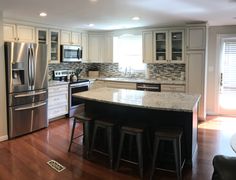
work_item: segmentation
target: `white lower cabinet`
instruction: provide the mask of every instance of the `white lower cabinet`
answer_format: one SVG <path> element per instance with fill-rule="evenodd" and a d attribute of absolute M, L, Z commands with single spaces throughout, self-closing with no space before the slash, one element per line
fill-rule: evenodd
<path fill-rule="evenodd" d="M 161 84 L 161 92 L 178 92 L 185 93 L 185 85 L 171 85 L 167 84 L 169 85 L 165 84 Z"/>
<path fill-rule="evenodd" d="M 188 51 L 187 56 L 187 65 L 186 69 L 187 75 L 187 93 L 200 94 L 201 96 L 201 98 L 199 104 L 199 110 L 198 114 L 200 119 L 203 120 L 205 120 L 206 116 L 206 91 L 205 86 L 206 88 L 205 81 L 205 66 L 206 68 L 205 61 L 205 52 L 203 51 Z"/>
<path fill-rule="evenodd" d="M 49 87 L 48 94 L 48 119 L 51 120 L 58 117 L 68 114 L 68 84 L 64 85 L 53 86 Z"/>

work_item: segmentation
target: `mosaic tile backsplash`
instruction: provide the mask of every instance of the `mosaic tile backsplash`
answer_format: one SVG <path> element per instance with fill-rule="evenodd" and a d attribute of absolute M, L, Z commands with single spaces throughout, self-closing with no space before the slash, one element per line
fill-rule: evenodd
<path fill-rule="evenodd" d="M 185 64 L 148 64 L 146 65 L 146 69 L 143 71 L 135 71 L 131 69 L 124 71 L 121 70 L 118 63 L 62 63 L 58 64 L 49 64 L 49 79 L 52 79 L 53 71 L 56 70 L 73 69 L 75 70 L 79 68 L 79 69 L 83 69 L 80 74 L 81 77 L 87 76 L 89 70 L 94 70 L 99 71 L 101 77 L 123 77 L 149 79 L 171 80 L 185 80 Z"/>

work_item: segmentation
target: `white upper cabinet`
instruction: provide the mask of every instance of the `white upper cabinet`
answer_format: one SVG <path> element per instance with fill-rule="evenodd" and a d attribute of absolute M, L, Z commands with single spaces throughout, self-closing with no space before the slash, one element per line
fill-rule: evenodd
<path fill-rule="evenodd" d="M 88 37 L 88 56 L 89 62 L 101 62 L 103 61 L 104 53 L 105 41 L 104 43 L 105 39 L 105 35 L 103 34 L 89 34 Z"/>
<path fill-rule="evenodd" d="M 105 47 L 104 51 L 104 55 L 103 62 L 112 63 L 113 61 L 113 35 L 112 33 L 109 33 L 105 34 L 105 42 L 104 47 L 105 45 L 104 49 Z"/>
<path fill-rule="evenodd" d="M 146 63 L 152 63 L 153 61 L 153 32 L 151 31 L 144 31 L 142 34 L 142 46 L 143 58 L 143 62 Z"/>
<path fill-rule="evenodd" d="M 205 50 L 206 46 L 206 27 L 188 27 L 187 30 L 187 40 L 186 49 L 189 50 Z"/>
<path fill-rule="evenodd" d="M 77 32 L 66 31 L 62 30 L 61 33 L 61 44 L 70 45 L 81 45 L 81 33 Z"/>
<path fill-rule="evenodd" d="M 81 40 L 82 50 L 82 61 L 84 62 L 88 62 L 88 33 L 84 33 L 84 31 L 81 36 Z"/>
<path fill-rule="evenodd" d="M 60 63 L 60 37 L 59 39 L 60 35 L 60 31 L 55 29 L 56 30 L 50 29 L 49 32 L 49 44 L 48 48 L 49 54 L 49 62 L 52 63 Z"/>
<path fill-rule="evenodd" d="M 113 34 L 111 33 L 89 33 L 88 36 L 88 62 L 93 62 L 108 63 L 112 63 L 113 61 Z"/>
<path fill-rule="evenodd" d="M 184 61 L 184 30 L 162 30 L 160 31 L 155 31 L 154 34 L 154 61 L 152 62 L 159 63 L 183 63 Z"/>
<path fill-rule="evenodd" d="M 36 28 L 36 43 L 41 44 L 48 44 L 48 30 L 46 29 L 40 28 Z"/>
<path fill-rule="evenodd" d="M 35 28 L 30 26 L 19 25 L 11 24 L 5 24 L 3 25 L 4 37 L 4 41 L 8 41 L 23 42 L 30 42 L 34 43 L 35 41 Z"/>

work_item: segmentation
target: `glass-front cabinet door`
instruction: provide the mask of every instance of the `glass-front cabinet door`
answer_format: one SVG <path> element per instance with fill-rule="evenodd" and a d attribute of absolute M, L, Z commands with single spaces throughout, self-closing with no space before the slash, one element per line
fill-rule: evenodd
<path fill-rule="evenodd" d="M 155 36 L 154 43 L 154 54 L 155 62 L 158 63 L 183 63 L 184 61 L 184 30 L 169 30 L 169 29 L 165 31 L 155 31 L 154 36 Z"/>
<path fill-rule="evenodd" d="M 36 37 L 37 39 L 36 40 L 38 44 L 48 44 L 48 30 L 46 29 L 37 28 L 36 31 L 37 32 Z"/>
<path fill-rule="evenodd" d="M 60 55 L 59 57 L 60 49 L 60 43 L 59 39 L 60 35 L 58 30 L 49 30 L 49 39 L 50 41 L 49 46 L 50 62 L 51 63 L 60 63 Z"/>
<path fill-rule="evenodd" d="M 172 63 L 178 63 L 183 62 L 184 48 L 184 44 L 183 31 L 170 31 L 170 59 Z"/>
<path fill-rule="evenodd" d="M 168 59 L 168 31 L 156 31 L 155 34 L 155 52 L 154 56 L 155 58 L 155 62 L 166 62 Z"/>

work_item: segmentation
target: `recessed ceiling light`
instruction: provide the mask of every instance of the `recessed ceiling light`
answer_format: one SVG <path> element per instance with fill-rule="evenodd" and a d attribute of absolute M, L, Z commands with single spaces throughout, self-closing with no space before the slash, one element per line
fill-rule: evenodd
<path fill-rule="evenodd" d="M 47 15 L 47 13 L 43 12 L 41 12 L 40 15 L 42 17 L 46 17 Z"/>
<path fill-rule="evenodd" d="M 92 24 L 88 24 L 89 27 L 93 27 L 95 25 L 91 23 Z"/>
<path fill-rule="evenodd" d="M 99 0 L 90 0 L 90 2 L 97 2 Z"/>
<path fill-rule="evenodd" d="M 136 16 L 131 19 L 136 21 L 141 19 L 140 18 L 140 17 Z"/>

